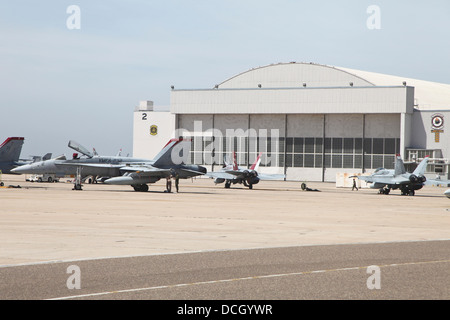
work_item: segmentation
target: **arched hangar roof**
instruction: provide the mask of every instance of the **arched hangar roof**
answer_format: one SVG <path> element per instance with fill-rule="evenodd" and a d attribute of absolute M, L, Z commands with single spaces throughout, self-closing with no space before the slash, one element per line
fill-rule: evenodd
<path fill-rule="evenodd" d="M 255 88 L 259 85 L 264 88 L 283 88 L 300 87 L 304 86 L 309 87 L 347 87 L 351 84 L 356 87 L 365 86 L 401 86 L 406 81 L 406 85 L 415 87 L 415 106 L 419 109 L 450 109 L 450 85 L 402 77 L 338 67 L 309 63 L 302 63 L 293 62 L 289 63 L 281 63 L 255 68 L 244 72 L 230 78 L 219 84 L 218 88 L 224 89 L 229 88 Z"/>

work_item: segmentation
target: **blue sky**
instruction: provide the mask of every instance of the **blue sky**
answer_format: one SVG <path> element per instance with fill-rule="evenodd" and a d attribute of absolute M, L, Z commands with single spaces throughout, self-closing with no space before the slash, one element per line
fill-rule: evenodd
<path fill-rule="evenodd" d="M 345 0 L 339 1 L 249 0 L 119 1 L 90 0 L 86 1 L 32 1 L 19 0 L 0 2 L 0 108 L 1 114 L 0 141 L 10 136 L 25 136 L 22 158 L 51 152 L 55 155 L 73 152 L 66 145 L 71 138 L 90 148 L 95 147 L 100 154 L 111 155 L 123 148 L 123 154 L 132 153 L 132 127 L 134 107 L 142 100 L 153 100 L 156 106 L 168 106 L 170 102 L 170 85 L 180 88 L 209 88 L 239 73 L 255 67 L 281 62 L 313 62 L 445 83 L 450 83 L 450 2 L 446 0 L 412 1 Z M 80 29 L 68 30 L 66 22 L 71 15 L 65 12 L 71 4 L 80 7 Z M 380 8 L 380 29 L 370 30 L 366 23 L 370 16 L 366 8 L 374 4 Z"/>

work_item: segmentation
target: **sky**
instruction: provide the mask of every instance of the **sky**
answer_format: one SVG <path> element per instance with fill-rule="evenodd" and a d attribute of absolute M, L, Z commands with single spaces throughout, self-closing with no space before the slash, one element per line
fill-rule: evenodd
<path fill-rule="evenodd" d="M 52 152 L 54 156 L 62 154 L 70 155 L 74 150 L 67 148 L 68 140 L 74 140 L 90 149 L 94 147 L 100 155 L 114 155 L 122 148 L 122 155 L 133 154 L 133 111 L 141 100 L 152 100 L 157 107 L 168 107 L 170 103 L 170 86 L 180 89 L 196 89 L 211 88 L 229 78 L 253 68 L 281 62 L 308 62 L 388 74 L 450 84 L 450 0 L 417 1 L 413 0 L 343 0 L 339 1 L 267 0 L 169 0 L 163 1 L 141 0 L 74 0 L 10 1 L 2 0 L 0 6 L 0 142 L 11 136 L 25 137 L 21 158 Z"/>

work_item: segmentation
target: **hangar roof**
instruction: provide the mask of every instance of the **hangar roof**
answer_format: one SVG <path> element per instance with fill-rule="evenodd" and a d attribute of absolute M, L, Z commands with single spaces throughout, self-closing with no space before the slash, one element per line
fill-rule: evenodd
<path fill-rule="evenodd" d="M 404 81 L 409 86 L 415 87 L 415 107 L 420 110 L 445 109 L 450 109 L 450 85 L 421 80 L 364 71 L 339 67 L 335 67 L 311 63 L 300 63 L 293 62 L 289 63 L 281 63 L 255 68 L 239 74 L 219 84 L 218 87 L 222 89 L 231 88 L 254 88 L 260 85 L 265 88 L 285 88 L 306 86 L 309 87 L 349 87 L 351 82 L 354 87 L 369 86 L 397 86 L 402 85 Z"/>

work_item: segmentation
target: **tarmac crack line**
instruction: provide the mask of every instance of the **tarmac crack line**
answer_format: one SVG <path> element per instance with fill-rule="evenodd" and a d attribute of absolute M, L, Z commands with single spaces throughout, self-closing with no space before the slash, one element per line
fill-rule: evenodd
<path fill-rule="evenodd" d="M 289 273 L 253 276 L 238 278 L 215 280 L 180 284 L 156 286 L 140 288 L 119 290 L 85 294 L 61 297 L 46 299 L 47 300 L 64 300 L 91 297 L 114 294 L 147 291 L 162 289 L 167 289 L 202 285 L 215 284 L 237 281 L 241 281 L 262 279 L 293 276 L 333 272 L 357 270 L 366 269 L 371 266 L 358 266 L 354 267 L 350 267 L 330 269 L 306 271 Z M 414 265 L 432 264 L 439 263 L 446 263 L 450 262 L 450 259 L 446 260 L 439 260 L 415 262 L 397 263 L 392 264 L 376 265 L 381 268 Z"/>

